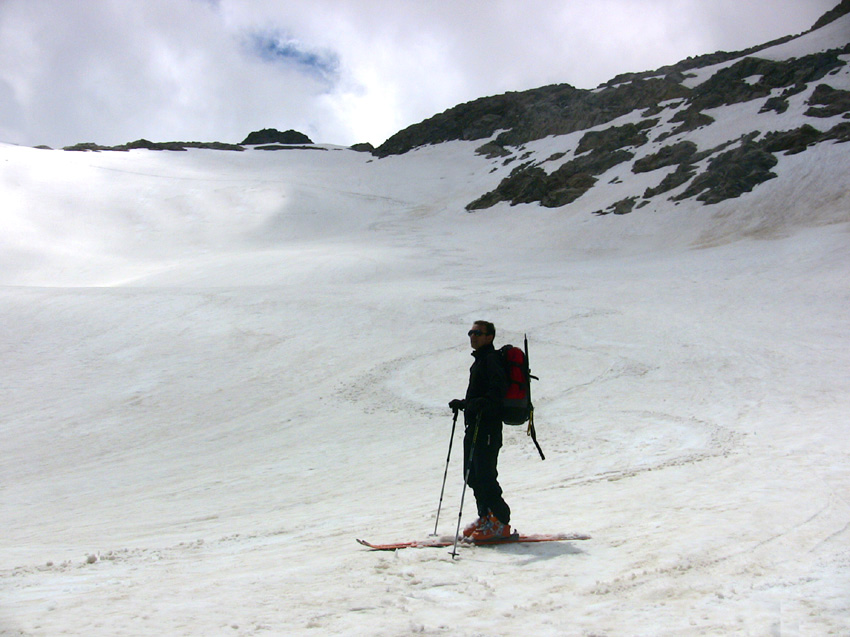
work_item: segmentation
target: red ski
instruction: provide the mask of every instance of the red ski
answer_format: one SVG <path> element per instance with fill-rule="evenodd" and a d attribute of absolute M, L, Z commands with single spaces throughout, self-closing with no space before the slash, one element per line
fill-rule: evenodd
<path fill-rule="evenodd" d="M 582 534 L 540 534 L 524 535 L 515 533 L 507 537 L 488 540 L 472 541 L 464 539 L 459 541 L 459 545 L 475 546 L 543 542 L 588 540 L 592 538 L 588 535 Z M 382 550 L 386 551 L 407 548 L 449 547 L 454 545 L 455 541 L 454 537 L 442 537 L 423 540 L 383 544 L 374 544 L 358 538 L 357 542 L 373 550 Z"/>

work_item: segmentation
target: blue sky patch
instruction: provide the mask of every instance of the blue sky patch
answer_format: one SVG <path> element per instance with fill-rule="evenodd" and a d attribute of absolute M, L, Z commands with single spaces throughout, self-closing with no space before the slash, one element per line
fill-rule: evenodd
<path fill-rule="evenodd" d="M 339 55 L 331 50 L 311 50 L 294 38 L 290 38 L 278 32 L 258 32 L 250 35 L 249 40 L 250 50 L 268 63 L 281 64 L 328 82 L 333 82 L 337 77 L 339 70 Z"/>

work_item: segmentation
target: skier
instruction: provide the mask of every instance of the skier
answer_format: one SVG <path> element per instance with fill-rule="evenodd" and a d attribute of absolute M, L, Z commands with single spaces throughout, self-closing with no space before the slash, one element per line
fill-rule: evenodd
<path fill-rule="evenodd" d="M 503 400 L 508 384 L 506 371 L 493 344 L 496 332 L 493 324 L 486 321 L 476 321 L 468 333 L 474 361 L 470 369 L 469 383 L 465 398 L 450 401 L 449 406 L 454 411 L 463 410 L 465 427 L 464 444 L 464 471 L 468 486 L 472 488 L 477 506 L 478 518 L 463 530 L 463 536 L 475 541 L 511 536 L 510 509 L 502 496 L 502 490 L 497 479 L 497 464 L 499 451 L 502 445 L 502 420 Z"/>

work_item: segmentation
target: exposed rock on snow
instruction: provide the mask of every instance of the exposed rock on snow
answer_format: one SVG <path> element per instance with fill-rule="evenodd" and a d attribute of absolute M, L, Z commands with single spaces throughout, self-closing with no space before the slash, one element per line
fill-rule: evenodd
<path fill-rule="evenodd" d="M 562 84 L 479 99 L 453 108 L 395 134 L 374 152 L 379 157 L 405 153 L 420 146 L 455 140 L 490 139 L 477 152 L 504 165 L 519 160 L 523 162 L 491 190 L 466 205 L 468 210 L 480 210 L 504 201 L 513 204 L 537 202 L 548 208 L 572 204 L 595 186 L 601 176 L 619 163 L 632 162 L 633 173 L 645 173 L 650 165 L 677 167 L 654 186 L 636 188 L 621 202 L 643 197 L 645 206 L 654 197 L 682 187 L 674 200 L 695 196 L 708 205 L 739 196 L 772 176 L 768 166 L 776 160 L 766 157 L 776 146 L 776 135 L 801 128 L 808 142 L 794 145 L 796 153 L 824 141 L 842 141 L 846 136 L 835 117 L 848 117 L 850 20 L 840 7 L 816 27 L 838 34 L 834 48 L 796 55 L 773 55 L 776 50 L 788 51 L 794 42 L 816 37 L 816 28 L 800 36 L 785 38 L 739 53 L 720 53 L 689 60 L 651 72 L 621 76 L 591 92 Z M 590 165 L 578 165 L 569 160 L 559 167 L 552 167 L 553 157 L 535 158 L 525 150 L 528 143 L 548 137 L 563 139 L 557 156 L 578 156 L 590 150 L 612 154 L 605 163 L 595 156 Z M 750 130 L 739 129 L 740 107 L 750 105 L 766 116 L 763 122 L 753 117 Z M 649 158 L 626 148 L 638 148 L 650 142 L 668 141 L 667 150 L 654 150 Z M 726 136 L 709 147 L 701 143 L 709 129 L 713 137 Z M 721 151 L 727 153 L 708 162 L 702 171 L 695 164 Z M 735 152 L 724 147 L 734 143 L 743 145 Z M 571 133 L 585 131 L 578 144 Z M 719 174 L 735 165 L 732 176 Z M 801 113 L 802 103 L 810 107 Z"/>
<path fill-rule="evenodd" d="M 242 145 L 292 144 L 311 144 L 313 143 L 307 135 L 291 129 L 284 132 L 279 131 L 275 129 L 261 129 L 263 130 L 251 132 L 242 143 Z"/>
<path fill-rule="evenodd" d="M 184 151 L 191 148 L 200 149 L 240 151 L 244 150 L 243 146 L 218 142 L 153 142 L 143 139 L 125 144 L 114 146 L 104 146 L 94 143 L 81 143 L 65 147 L 64 150 L 69 151 L 127 151 L 137 149 L 153 150 Z"/>
<path fill-rule="evenodd" d="M 663 119 L 642 119 L 637 122 L 587 131 L 575 146 L 572 136 L 565 138 L 562 153 L 580 155 L 589 150 L 607 155 L 609 159 L 579 166 L 573 159 L 550 173 L 540 167 L 545 161 L 528 161 L 501 181 L 496 188 L 467 205 L 468 211 L 488 208 L 503 200 L 514 204 L 536 202 L 548 207 L 558 207 L 573 203 L 594 186 L 597 178 L 619 163 L 632 161 L 632 173 L 643 173 L 667 166 L 676 166 L 676 170 L 664 176 L 658 185 L 633 194 L 611 206 L 622 213 L 633 208 L 622 203 L 640 196 L 647 200 L 687 184 L 686 188 L 672 199 L 676 201 L 696 196 L 699 201 L 710 204 L 737 197 L 776 175 L 769 170 L 777 161 L 770 153 L 781 150 L 803 151 L 815 144 L 829 140 L 842 141 L 847 137 L 843 127 L 822 131 L 803 121 L 807 118 L 828 119 L 846 115 L 850 109 L 850 91 L 819 82 L 830 73 L 834 82 L 850 89 L 850 76 L 844 56 L 850 49 L 848 45 L 843 48 L 784 61 L 766 60 L 748 57 L 722 68 L 688 92 L 687 97 L 676 104 L 674 114 Z M 738 118 L 738 110 L 730 107 L 755 102 L 763 113 L 774 112 L 769 126 L 781 132 L 763 135 L 758 118 L 751 119 L 754 128 L 740 136 L 740 147 L 712 158 L 701 173 L 696 164 L 721 149 L 700 152 L 692 133 L 708 127 L 720 131 L 727 127 L 727 118 Z M 488 157 L 511 156 L 520 150 L 505 148 L 498 141 L 507 137 L 502 133 L 486 146 Z M 639 157 L 623 148 L 639 148 L 650 140 L 674 142 L 649 155 Z M 810 106 L 801 116 L 797 109 L 789 112 L 789 99 L 804 93 Z M 640 100 L 627 104 L 623 111 L 631 112 L 644 106 Z M 789 140 L 783 129 L 794 128 L 801 132 Z M 666 91 L 657 95 L 656 104 L 661 105 L 669 95 Z M 654 80 L 634 79 L 630 84 L 643 84 Z M 654 108 L 644 112 L 656 114 L 665 109 Z M 500 147 L 504 149 L 500 154 L 493 151 Z"/>

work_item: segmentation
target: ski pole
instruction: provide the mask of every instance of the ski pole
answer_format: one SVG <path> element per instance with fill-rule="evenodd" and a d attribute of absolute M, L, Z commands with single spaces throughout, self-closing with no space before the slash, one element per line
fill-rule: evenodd
<path fill-rule="evenodd" d="M 453 415 L 451 435 L 449 444 L 447 458 L 442 485 L 436 518 L 434 531 L 432 535 L 436 536 L 444 493 L 452 447 L 458 415 L 458 409 L 453 409 Z"/>
<path fill-rule="evenodd" d="M 474 451 L 477 439 L 481 417 L 480 411 L 476 418 L 475 427 L 473 433 L 472 441 L 470 447 L 468 462 L 464 477 L 464 481 L 458 517 L 458 520 L 452 554 L 452 558 L 455 559 L 457 554 L 457 547 L 460 531 L 463 507 L 467 484 L 472 467 Z"/>

